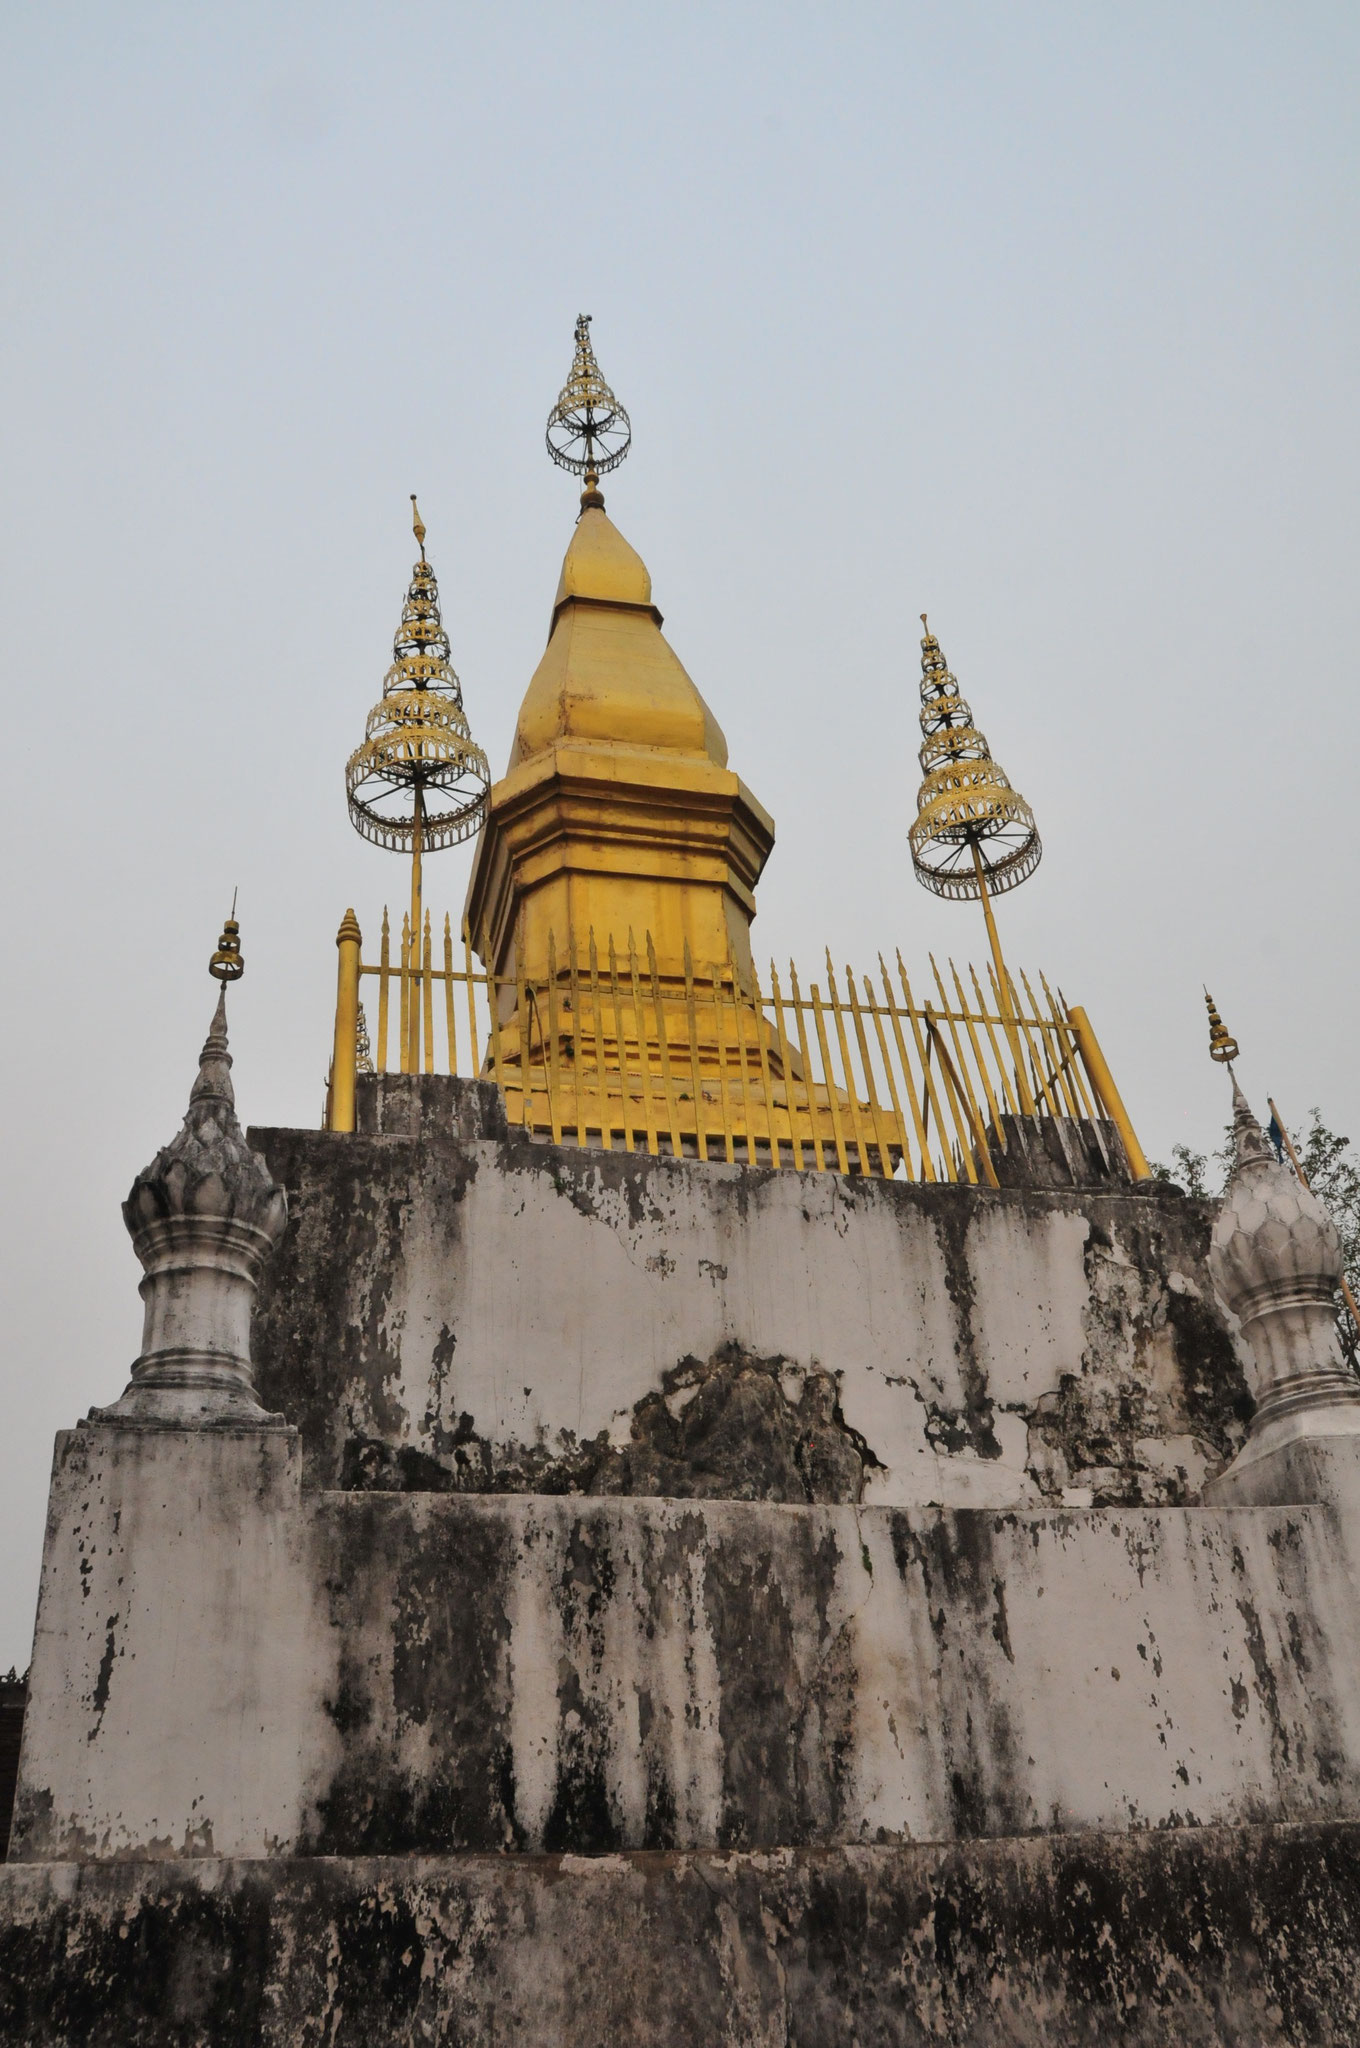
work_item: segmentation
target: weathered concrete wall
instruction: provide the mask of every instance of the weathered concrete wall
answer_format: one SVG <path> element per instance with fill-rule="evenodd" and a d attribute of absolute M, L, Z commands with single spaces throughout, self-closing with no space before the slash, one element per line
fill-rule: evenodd
<path fill-rule="evenodd" d="M 949 1848 L 875 1848 L 759 1854 L 348 1860 L 11 1867 L 0 1871 L 0 2037 L 20 2048 L 423 2048 L 430 2043 L 506 2043 L 518 2048 L 674 2048 L 1107 2048 L 1349 2048 L 1360 2034 L 1360 1826 L 1350 1825 L 1035 1839 Z"/>
<path fill-rule="evenodd" d="M 1353 1681 L 1357 1596 L 1338 1524 L 1326 1509 L 954 1511 L 616 1499 L 299 1493 L 296 1454 L 282 1438 L 88 1428 L 63 1439 L 54 1482 L 33 1673 L 11 1856 L 32 1860 L 80 1856 L 758 1847 L 1329 1817 L 1360 1811 L 1360 1697 Z"/>
<path fill-rule="evenodd" d="M 252 1132 L 288 1195 L 291 1224 L 260 1298 L 255 1345 L 261 1400 L 301 1428 L 308 1486 L 635 1493 L 985 1505 L 1189 1502 L 1238 1446 L 1250 1407 L 1239 1359 L 1204 1268 L 1211 1210 L 1170 1188 L 976 1191 L 544 1147 L 504 1131 L 495 1090 L 431 1077 L 394 1084 L 382 1084 L 383 1135 Z M 755 1427 L 771 1442 L 770 1460 L 741 1454 Z M 702 1383 L 696 1428 L 682 1418 Z"/>
<path fill-rule="evenodd" d="M 295 1634 L 313 1595 L 303 1561 L 299 1446 L 294 1432 L 93 1428 L 58 1435 L 49 1505 L 33 1656 L 9 1855 L 27 1856 L 25 1844 L 62 1842 L 64 1855 L 209 1854 L 221 1848 L 273 1853 L 279 1819 L 296 1810 L 308 1653 Z"/>

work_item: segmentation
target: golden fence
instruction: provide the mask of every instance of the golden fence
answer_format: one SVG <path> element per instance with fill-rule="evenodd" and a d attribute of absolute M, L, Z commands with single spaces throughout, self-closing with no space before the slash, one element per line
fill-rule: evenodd
<path fill-rule="evenodd" d="M 879 955 L 877 977 L 843 969 L 843 983 L 827 953 L 824 981 L 802 981 L 791 963 L 785 983 L 772 963 L 767 987 L 732 963 L 695 965 L 686 951 L 683 974 L 661 974 L 651 940 L 550 939 L 546 977 L 490 976 L 445 919 L 438 959 L 428 914 L 416 949 L 406 920 L 395 960 L 386 912 L 377 962 L 363 961 L 361 933 L 351 911 L 340 928 L 336 1033 L 326 1108 L 327 1128 L 353 1130 L 357 1073 L 395 1071 L 475 1075 L 501 1086 L 510 1122 L 543 1141 L 750 1164 L 996 1186 L 1008 1117 L 1057 1117 L 1115 1125 L 1136 1179 L 1149 1169 L 1086 1014 L 1039 977 L 1041 997 L 1024 974 L 1001 994 L 995 974 L 930 962 L 930 980 L 915 991 L 898 952 L 893 970 Z"/>

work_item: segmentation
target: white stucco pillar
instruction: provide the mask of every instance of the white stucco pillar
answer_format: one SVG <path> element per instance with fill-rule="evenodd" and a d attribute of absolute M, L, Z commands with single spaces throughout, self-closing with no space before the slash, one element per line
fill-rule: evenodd
<path fill-rule="evenodd" d="M 259 1276 L 287 1221 L 286 1199 L 259 1156 L 250 1151 L 236 1116 L 223 991 L 216 1008 L 181 1131 L 137 1178 L 123 1207 L 124 1219 L 145 1272 L 140 1290 L 145 1304 L 143 1346 L 121 1400 L 95 1414 L 100 1421 L 117 1424 L 185 1428 L 221 1426 L 283 1428 L 284 1417 L 269 1415 L 256 1401 L 250 1354 L 251 1317 Z"/>

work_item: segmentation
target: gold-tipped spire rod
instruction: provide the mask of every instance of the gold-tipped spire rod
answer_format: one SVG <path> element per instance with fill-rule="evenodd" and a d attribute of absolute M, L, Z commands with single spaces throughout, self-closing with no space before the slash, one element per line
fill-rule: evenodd
<path fill-rule="evenodd" d="M 418 780 L 414 785 L 411 842 L 411 906 L 410 911 L 412 939 L 411 962 L 411 998 L 408 1023 L 410 1072 L 418 1071 L 420 1044 L 420 1006 L 416 996 L 420 986 L 418 936 L 422 930 L 422 904 L 423 888 L 422 865 L 424 829 L 424 798 L 421 784 Z"/>
<path fill-rule="evenodd" d="M 1026 1072 L 1019 1031 L 1011 998 L 1009 974 L 1005 965 L 989 891 L 986 884 L 985 869 L 978 840 L 973 838 L 971 846 L 979 897 L 983 910 L 994 967 L 1001 1018 L 1011 1052 L 1022 1114 L 1035 1115 L 1035 1105 Z"/>
<path fill-rule="evenodd" d="M 421 518 L 418 507 L 416 493 L 412 492 L 410 496 L 413 512 L 413 531 L 418 543 L 422 563 L 426 560 L 425 548 L 426 528 Z"/>

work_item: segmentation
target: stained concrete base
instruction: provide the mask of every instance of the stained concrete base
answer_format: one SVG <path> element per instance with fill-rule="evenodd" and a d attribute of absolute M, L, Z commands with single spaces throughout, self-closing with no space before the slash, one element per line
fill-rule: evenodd
<path fill-rule="evenodd" d="M 416 2044 L 513 2044 L 515 2048 L 652 2048 L 681 2041 L 703 2048 L 1038 2048 L 1167 2048 L 1350 2045 L 1360 2034 L 1360 1824 L 1334 1824 L 995 1840 L 973 1844 L 715 1854 L 639 1853 L 590 1859 L 540 1856 L 37 1865 L 0 1868 L 0 2037 L 13 2048 L 171 2048 L 416 2048 Z"/>

